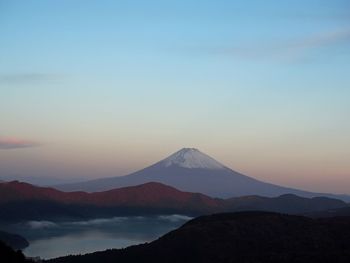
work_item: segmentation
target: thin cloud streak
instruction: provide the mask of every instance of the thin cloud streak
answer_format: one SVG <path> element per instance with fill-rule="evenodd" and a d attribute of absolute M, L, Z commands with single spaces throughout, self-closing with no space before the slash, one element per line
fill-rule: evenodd
<path fill-rule="evenodd" d="M 36 147 L 40 146 L 40 144 L 36 142 L 28 140 L 25 140 L 11 137 L 8 137 L 4 138 L 0 138 L 0 150 L 7 150 L 25 148 Z"/>
<path fill-rule="evenodd" d="M 328 46 L 342 43 L 346 43 L 350 42 L 350 28 L 347 28 L 349 29 L 331 31 L 320 34 L 315 35 L 290 44 L 291 47 L 304 49 L 308 48 L 312 48 Z"/>
<path fill-rule="evenodd" d="M 350 43 L 350 28 L 325 32 L 298 39 L 283 41 L 276 41 L 268 43 L 264 43 L 257 45 L 234 46 L 228 47 L 217 47 L 204 49 L 209 53 L 223 55 L 229 55 L 243 58 L 256 60 L 261 59 L 273 59 L 292 62 L 301 61 L 305 58 L 312 56 L 310 52 L 321 48 L 325 48 L 337 45 Z"/>
<path fill-rule="evenodd" d="M 61 80 L 63 75 L 44 73 L 17 73 L 15 74 L 0 74 L 0 83 L 7 84 L 35 84 L 41 82 L 56 82 Z"/>

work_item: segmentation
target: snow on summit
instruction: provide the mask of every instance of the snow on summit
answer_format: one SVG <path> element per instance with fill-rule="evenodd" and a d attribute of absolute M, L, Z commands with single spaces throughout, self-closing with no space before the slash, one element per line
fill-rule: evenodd
<path fill-rule="evenodd" d="M 178 166 L 184 168 L 191 168 L 214 169 L 225 169 L 225 166 L 219 163 L 219 162 L 207 155 L 194 148 L 184 148 L 179 151 L 173 154 L 167 158 L 161 161 L 159 164 L 165 167 L 176 166 Z"/>

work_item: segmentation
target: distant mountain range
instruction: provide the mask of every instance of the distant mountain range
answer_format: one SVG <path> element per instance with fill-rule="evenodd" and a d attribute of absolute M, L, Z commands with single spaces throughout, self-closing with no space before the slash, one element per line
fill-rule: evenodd
<path fill-rule="evenodd" d="M 43 186 L 48 186 L 62 184 L 66 184 L 79 182 L 85 179 L 81 178 L 69 178 L 65 177 L 61 178 L 49 176 L 25 176 L 16 174 L 12 174 L 10 175 L 0 175 L 0 182 L 7 181 L 20 181 L 29 183 L 34 185 Z"/>
<path fill-rule="evenodd" d="M 348 207 L 348 204 L 340 200 L 325 197 L 305 198 L 290 194 L 272 198 L 256 196 L 249 196 L 225 199 L 214 198 L 198 193 L 183 192 L 169 186 L 153 182 L 140 185 L 93 193 L 79 192 L 64 192 L 51 188 L 39 187 L 15 181 L 14 182 L 0 183 L 0 221 L 40 220 L 61 220 L 81 218 L 92 218 L 129 215 L 183 214 L 194 216 L 227 211 L 262 210 L 298 214 Z"/>
<path fill-rule="evenodd" d="M 191 263 L 195 262 L 202 263 L 211 263 L 215 262 L 226 263 L 238 262 L 261 263 L 308 263 L 312 262 L 323 263 L 350 263 L 350 222 L 348 218 L 313 219 L 300 216 L 296 216 L 264 212 L 241 212 L 229 214 L 221 214 L 199 217 L 188 222 L 179 228 L 150 243 L 133 246 L 123 249 L 113 249 L 84 255 L 70 256 L 49 260 L 46 263 L 85 263 L 102 262 L 107 263 L 122 262 L 126 263 L 133 262 L 144 262 Z"/>
<path fill-rule="evenodd" d="M 305 197 L 325 196 L 350 201 L 350 196 L 321 193 L 315 193 L 276 185 L 260 181 L 237 172 L 225 166 L 209 156 L 193 148 L 184 148 L 161 161 L 141 170 L 125 176 L 105 178 L 77 183 L 60 185 L 54 187 L 64 191 L 86 191 L 90 192 L 110 190 L 110 189 L 143 184 L 149 182 L 159 182 L 176 188 L 183 191 L 201 193 L 213 197 L 225 198 L 252 195 L 257 195 L 269 197 L 274 197 L 285 194 L 293 194 Z"/>
<path fill-rule="evenodd" d="M 201 194 L 182 192 L 171 187 L 156 183 L 147 183 L 142 185 L 111 190 L 103 192 L 90 193 L 82 192 L 71 192 L 67 193 L 52 188 L 40 187 L 35 186 L 25 183 L 14 181 L 15 182 L 0 183 L 0 220 L 8 221 L 27 220 L 50 220 L 80 218 L 95 218 L 128 215 L 176 214 L 177 213 L 198 215 L 220 210 L 219 204 L 216 200 Z"/>

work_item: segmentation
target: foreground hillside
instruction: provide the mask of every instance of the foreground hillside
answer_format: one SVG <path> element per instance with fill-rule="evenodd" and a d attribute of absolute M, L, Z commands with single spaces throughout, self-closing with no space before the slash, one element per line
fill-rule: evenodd
<path fill-rule="evenodd" d="M 21 236 L 20 235 L 8 233 L 9 232 L 0 231 L 0 242 L 2 242 L 11 247 L 14 249 L 22 249 L 26 248 L 29 244 L 27 240 Z"/>
<path fill-rule="evenodd" d="M 167 234 L 153 242 L 123 249 L 110 250 L 84 255 L 64 257 L 47 261 L 50 263 L 64 263 L 121 262 L 125 263 L 132 262 L 148 262 L 191 263 L 196 262 L 209 263 L 218 262 L 223 263 L 236 262 L 245 263 L 249 262 L 254 263 L 308 263 L 312 262 L 323 263 L 350 262 L 350 218 L 314 219 L 299 216 L 295 216 L 264 212 L 238 212 L 240 213 L 220 214 L 200 217 L 190 221 L 178 229 Z"/>
<path fill-rule="evenodd" d="M 15 182 L 0 183 L 0 221 L 12 222 L 26 220 L 62 220 L 95 218 L 132 215 L 180 214 L 195 216 L 214 213 L 252 210 L 267 211 L 295 214 L 301 214 L 348 207 L 346 203 L 340 200 L 323 197 L 305 198 L 289 194 L 273 198 L 257 196 L 249 196 L 226 199 L 217 199 L 198 193 L 183 192 L 169 186 L 158 183 L 148 183 L 141 185 L 110 190 L 103 192 L 90 193 L 82 192 L 64 192 L 51 188 L 38 187 L 25 183 Z"/>
<path fill-rule="evenodd" d="M 348 206 L 346 207 L 337 208 L 331 209 L 318 211 L 308 212 L 310 213 L 305 213 L 306 216 L 317 218 L 336 217 L 350 217 L 350 207 Z"/>
<path fill-rule="evenodd" d="M 9 263 L 34 263 L 32 260 L 26 259 L 21 251 L 14 251 L 11 247 L 0 241 L 0 262 Z"/>

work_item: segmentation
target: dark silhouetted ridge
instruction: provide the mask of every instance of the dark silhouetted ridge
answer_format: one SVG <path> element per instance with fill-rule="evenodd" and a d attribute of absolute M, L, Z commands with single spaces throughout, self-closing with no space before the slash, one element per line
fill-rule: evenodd
<path fill-rule="evenodd" d="M 34 263 L 32 260 L 26 259 L 22 252 L 13 250 L 11 247 L 0 241 L 0 262 L 7 263 Z"/>
<path fill-rule="evenodd" d="M 26 248 L 29 244 L 27 240 L 23 237 L 19 235 L 15 234 L 7 233 L 9 232 L 0 231 L 0 241 L 13 248 L 14 249 L 22 249 Z"/>
<path fill-rule="evenodd" d="M 102 262 L 106 263 L 119 262 L 127 263 L 131 262 L 176 263 L 211 263 L 215 262 L 226 263 L 236 262 L 265 263 L 308 263 L 312 262 L 323 263 L 350 263 L 350 219 L 313 219 L 304 217 L 265 212 L 240 212 L 238 213 L 219 214 L 208 216 L 203 216 L 190 221 L 178 229 L 167 234 L 152 243 L 129 247 L 125 249 L 103 251 L 80 256 L 69 256 L 51 260 L 50 263 L 83 263 Z"/>

